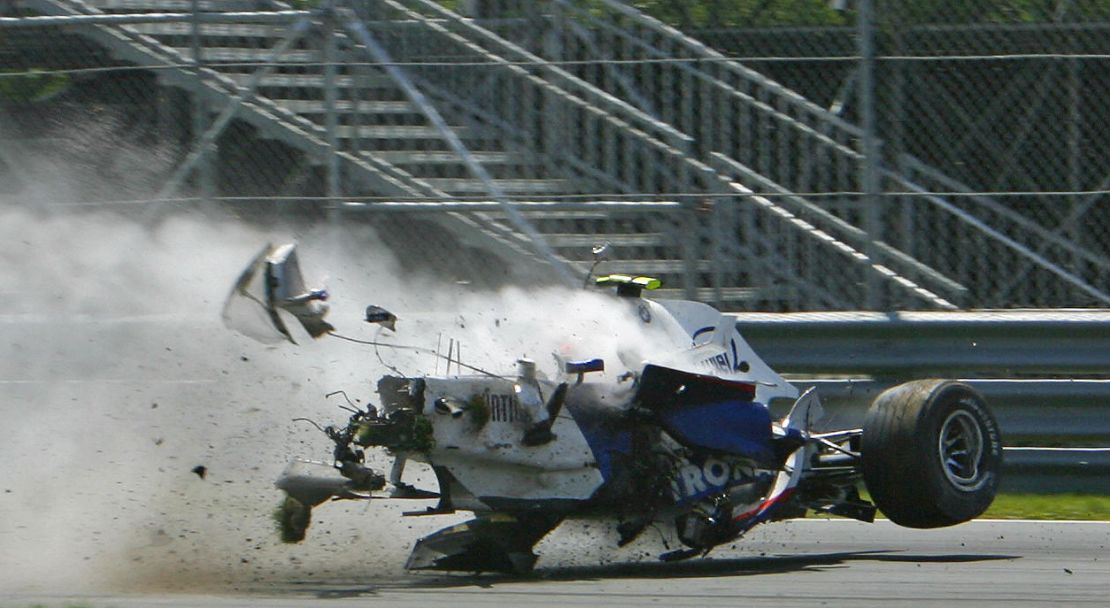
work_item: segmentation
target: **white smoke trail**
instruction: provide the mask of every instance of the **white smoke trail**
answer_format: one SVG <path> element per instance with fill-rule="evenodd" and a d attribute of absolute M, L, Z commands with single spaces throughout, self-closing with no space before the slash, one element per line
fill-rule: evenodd
<path fill-rule="evenodd" d="M 552 352 L 607 359 L 610 377 L 618 373 L 617 354 L 622 347 L 644 350 L 632 312 L 597 294 L 550 289 L 474 293 L 466 286 L 399 274 L 398 265 L 364 226 L 339 235 L 327 227 L 263 231 L 223 217 L 178 214 L 149 229 L 123 213 L 45 210 L 41 205 L 82 187 L 59 180 L 0 202 L 0 381 L 5 396 L 0 405 L 0 588 L 14 591 L 225 588 L 288 578 L 396 575 L 414 539 L 452 522 L 439 518 L 400 519 L 397 504 L 335 504 L 318 510 L 304 546 L 280 545 L 269 515 L 279 496 L 271 484 L 291 456 L 327 458 L 329 444 L 315 429 L 290 422 L 295 416 L 333 422 L 343 415 L 323 394 L 341 389 L 360 399 L 373 399 L 374 381 L 386 371 L 369 348 L 332 339 L 269 349 L 224 329 L 219 323 L 220 307 L 241 266 L 265 243 L 293 237 L 302 243 L 301 262 L 309 280 L 327 273 L 334 307 L 330 318 L 343 333 L 372 339 L 375 329 L 360 322 L 362 306 L 382 304 L 400 316 L 396 341 L 431 347 L 457 339 L 463 363 L 509 373 L 516 357 L 530 357 L 552 374 Z M 383 359 L 409 373 L 427 373 L 445 366 L 426 356 L 382 351 Z M 190 471 L 199 464 L 207 468 L 204 479 Z"/>

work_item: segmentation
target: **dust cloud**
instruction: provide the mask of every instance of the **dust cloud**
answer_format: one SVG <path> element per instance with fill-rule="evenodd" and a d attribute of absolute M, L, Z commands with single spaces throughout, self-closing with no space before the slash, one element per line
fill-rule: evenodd
<path fill-rule="evenodd" d="M 4 439 L 0 447 L 0 588 L 37 590 L 205 586 L 222 584 L 272 572 L 295 555 L 273 546 L 267 511 L 275 501 L 271 483 L 289 453 L 314 447 L 309 437 L 288 420 L 313 408 L 327 386 L 350 382 L 354 369 L 323 359 L 331 355 L 311 344 L 301 351 L 266 350 L 235 336 L 219 325 L 220 305 L 241 261 L 248 259 L 268 236 L 229 222 L 174 217 L 149 230 L 121 214 L 47 211 L 7 207 L 0 217 L 0 256 L 3 260 L 0 324 L 5 352 L 0 363 L 0 379 L 5 395 L 0 410 Z M 204 480 L 190 471 L 200 464 L 208 469 Z"/>
<path fill-rule="evenodd" d="M 295 416 L 333 423 L 345 415 L 323 394 L 341 389 L 362 402 L 373 399 L 375 379 L 393 366 L 406 373 L 446 372 L 445 364 L 431 357 L 382 348 L 378 357 L 369 347 L 328 338 L 268 348 L 224 328 L 219 319 L 224 298 L 243 265 L 267 242 L 299 241 L 302 268 L 312 286 L 325 276 L 333 298 L 331 320 L 342 334 L 442 350 L 456 340 L 464 363 L 500 373 L 512 372 L 514 359 L 527 355 L 551 373 L 551 352 L 614 359 L 618 347 L 636 326 L 631 311 L 618 309 L 600 295 L 549 288 L 476 292 L 469 286 L 404 271 L 367 226 L 250 227 L 222 213 L 172 213 L 150 227 L 140 220 L 142 207 L 93 209 L 55 206 L 83 185 L 51 182 L 0 199 L 0 381 L 4 394 L 0 408 L 0 588 L 10 591 L 171 590 L 241 589 L 271 581 L 396 577 L 414 540 L 454 521 L 449 518 L 400 518 L 400 512 L 423 504 L 335 503 L 317 509 L 306 543 L 281 545 L 270 515 L 280 496 L 271 484 L 291 457 L 329 458 L 329 442 L 309 425 L 291 422 Z M 360 322 L 363 307 L 373 302 L 399 315 L 396 336 Z M 203 478 L 192 469 L 205 466 Z"/>

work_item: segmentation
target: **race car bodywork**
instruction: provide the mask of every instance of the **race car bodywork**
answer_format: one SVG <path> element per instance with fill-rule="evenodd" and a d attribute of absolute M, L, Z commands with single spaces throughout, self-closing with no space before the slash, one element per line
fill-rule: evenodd
<path fill-rule="evenodd" d="M 653 301 L 639 296 L 653 281 L 610 274 L 597 283 L 618 286 L 610 305 L 624 309 L 656 343 L 666 343 L 668 353 L 646 361 L 622 354 L 618 363 L 596 358 L 568 360 L 556 355 L 557 373 L 549 378 L 529 359 L 518 360 L 512 373 L 494 373 L 454 361 L 458 373 L 439 376 L 384 375 L 377 383 L 378 405 L 355 409 L 344 425 L 321 427 L 334 444 L 332 463 L 292 462 L 276 485 L 287 493 L 280 515 L 285 540 L 303 540 L 312 508 L 330 499 L 438 499 L 436 506 L 406 515 L 430 515 L 469 511 L 476 517 L 418 540 L 406 566 L 411 569 L 526 572 L 536 563 L 533 546 L 566 518 L 599 518 L 613 523 L 624 546 L 652 524 L 671 526 L 685 547 L 662 554 L 664 561 L 694 557 L 736 538 L 760 523 L 815 512 L 872 521 L 878 509 L 898 524 L 920 528 L 954 525 L 980 515 L 989 505 L 997 488 L 1002 444 L 996 422 L 980 396 L 963 383 L 921 379 L 897 386 L 875 399 L 862 428 L 818 430 L 823 410 L 814 390 L 801 394 L 760 359 L 738 333 L 733 319 L 704 304 L 684 301 Z M 293 340 L 279 313 L 290 312 L 314 337 L 335 332 L 323 320 L 325 291 L 304 289 L 292 245 L 263 250 L 239 278 L 224 316 L 232 326 L 231 302 L 246 299 L 287 339 Z M 421 490 L 402 480 L 408 460 L 430 464 L 439 487 Z M 384 449 L 394 460 L 388 475 L 366 466 L 366 449 Z M 379 306 L 369 306 L 365 320 L 392 328 L 397 317 Z M 788 416 L 773 421 L 768 404 L 775 399 L 793 400 Z M 626 372 L 598 382 L 590 375 L 614 365 Z M 860 497 L 864 486 L 874 503 Z"/>

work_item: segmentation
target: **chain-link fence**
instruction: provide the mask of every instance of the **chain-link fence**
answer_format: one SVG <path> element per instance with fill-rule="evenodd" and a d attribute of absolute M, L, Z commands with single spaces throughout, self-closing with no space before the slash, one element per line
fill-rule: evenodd
<path fill-rule="evenodd" d="M 1110 303 L 1110 154 L 1105 135 L 1110 129 L 1110 1 L 893 2 L 888 0 L 715 2 L 517 1 L 346 0 L 286 3 L 270 0 L 14 0 L 0 12 L 0 192 L 15 201 L 64 172 L 83 187 L 48 194 L 52 203 L 138 208 L 152 222 L 165 213 L 217 203 L 256 223 L 279 217 L 373 226 L 410 263 L 493 285 L 503 280 L 579 281 L 594 263 L 590 246 L 609 241 L 614 256 L 599 269 L 662 277 L 670 295 L 698 298 L 731 309 L 801 309 L 1105 306 Z"/>

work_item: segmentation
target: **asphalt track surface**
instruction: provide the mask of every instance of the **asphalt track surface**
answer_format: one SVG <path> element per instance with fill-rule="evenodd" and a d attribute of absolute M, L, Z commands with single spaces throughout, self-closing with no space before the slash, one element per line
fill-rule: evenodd
<path fill-rule="evenodd" d="M 354 567 L 349 578 L 293 576 L 288 580 L 202 594 L 180 593 L 50 595 L 46 593 L 14 594 L 0 593 L 0 606 L 162 607 L 282 607 L 319 605 L 334 608 L 377 606 L 772 606 L 999 606 L 1106 606 L 1110 601 L 1110 523 L 981 521 L 943 530 L 925 531 L 905 530 L 886 522 L 869 525 L 846 521 L 800 520 L 767 525 L 733 548 L 715 557 L 678 563 L 642 562 L 565 566 L 540 563 L 533 577 L 410 574 L 383 579 L 359 575 Z"/>

